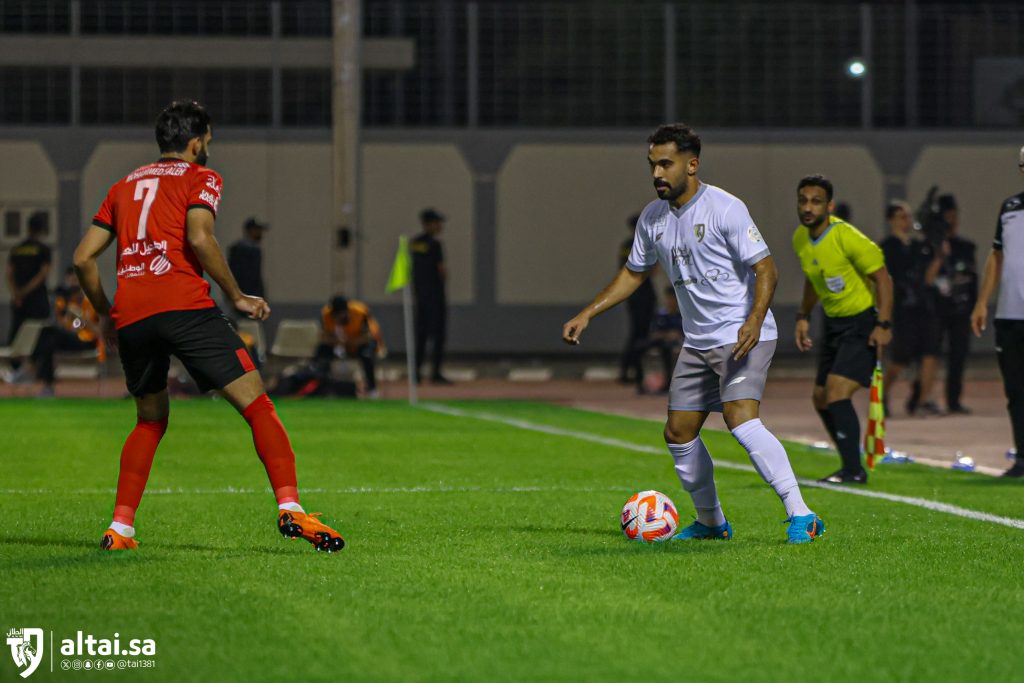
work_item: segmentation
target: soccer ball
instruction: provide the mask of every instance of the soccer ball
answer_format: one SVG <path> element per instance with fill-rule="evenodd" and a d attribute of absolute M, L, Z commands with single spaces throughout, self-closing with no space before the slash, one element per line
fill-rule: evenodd
<path fill-rule="evenodd" d="M 678 513 L 674 504 L 668 497 L 658 491 L 648 490 L 634 494 L 624 505 L 621 515 L 621 529 L 628 539 L 649 543 L 666 541 L 674 535 L 678 526 Z"/>

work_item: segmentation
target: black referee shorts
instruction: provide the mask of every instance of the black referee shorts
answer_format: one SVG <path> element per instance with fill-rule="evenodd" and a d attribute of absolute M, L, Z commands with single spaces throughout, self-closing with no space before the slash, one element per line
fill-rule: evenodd
<path fill-rule="evenodd" d="M 815 383 L 819 386 L 825 386 L 828 374 L 834 374 L 851 379 L 866 387 L 870 385 L 873 372 L 876 362 L 876 349 L 868 345 L 868 340 L 877 320 L 876 310 L 872 307 L 860 313 L 852 316 L 834 318 L 825 316 L 824 339 L 820 347 L 818 367 Z"/>
<path fill-rule="evenodd" d="M 126 326 L 118 330 L 119 353 L 129 392 L 136 397 L 160 392 L 166 389 L 170 358 L 172 354 L 181 361 L 202 392 L 214 389 L 221 389 L 255 368 L 244 343 L 217 306 L 206 309 L 171 311 L 156 314 Z"/>

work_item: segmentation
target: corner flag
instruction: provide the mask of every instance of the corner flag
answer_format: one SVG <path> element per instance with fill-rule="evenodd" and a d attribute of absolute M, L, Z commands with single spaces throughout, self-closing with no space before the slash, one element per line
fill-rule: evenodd
<path fill-rule="evenodd" d="M 402 289 L 403 315 L 405 335 L 409 404 L 416 404 L 418 400 L 416 382 L 418 364 L 415 351 L 413 305 L 412 301 L 413 295 L 410 286 L 412 266 L 408 245 L 408 241 L 406 235 L 400 235 L 399 240 L 399 245 L 386 287 L 386 292 L 391 293 Z"/>
<path fill-rule="evenodd" d="M 404 235 L 399 237 L 399 245 L 386 287 L 386 292 L 391 293 L 400 289 L 404 288 L 409 284 L 411 271 L 411 265 L 409 256 L 407 239 Z"/>
<path fill-rule="evenodd" d="M 876 457 L 884 457 L 885 453 L 884 437 L 885 433 L 883 397 L 884 399 L 883 372 L 881 364 L 877 362 L 872 378 L 870 389 L 870 400 L 868 410 L 868 424 L 865 434 L 864 447 L 868 468 L 874 470 Z"/>

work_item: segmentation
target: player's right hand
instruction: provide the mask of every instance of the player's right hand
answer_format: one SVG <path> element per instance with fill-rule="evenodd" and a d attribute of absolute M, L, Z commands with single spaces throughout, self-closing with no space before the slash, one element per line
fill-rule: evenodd
<path fill-rule="evenodd" d="M 116 327 L 110 315 L 105 315 L 100 317 L 99 326 L 101 335 L 105 345 L 108 350 L 114 350 L 118 348 L 118 340 Z"/>
<path fill-rule="evenodd" d="M 971 327 L 976 337 L 980 337 L 982 333 L 986 328 L 987 318 L 987 306 L 979 302 L 971 313 L 970 320 Z"/>
<path fill-rule="evenodd" d="M 800 320 L 796 322 L 795 333 L 795 339 L 798 350 L 802 352 L 810 350 L 814 344 L 809 334 L 809 321 L 805 320 Z"/>
<path fill-rule="evenodd" d="M 589 318 L 584 315 L 578 315 L 566 323 L 563 327 L 563 341 L 568 344 L 577 346 L 580 342 L 580 337 L 583 331 L 589 325 Z"/>
<path fill-rule="evenodd" d="M 262 297 L 243 295 L 233 302 L 237 311 L 246 315 L 251 319 L 263 321 L 268 318 L 271 310 L 266 301 Z"/>

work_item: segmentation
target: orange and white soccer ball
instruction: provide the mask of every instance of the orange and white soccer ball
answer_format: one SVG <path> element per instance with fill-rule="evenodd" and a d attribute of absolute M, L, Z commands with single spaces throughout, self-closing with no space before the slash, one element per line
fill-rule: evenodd
<path fill-rule="evenodd" d="M 621 512 L 621 529 L 628 539 L 649 543 L 666 541 L 675 534 L 678 526 L 678 512 L 673 502 L 665 495 L 657 491 L 647 490 L 635 494 L 626 503 Z"/>

